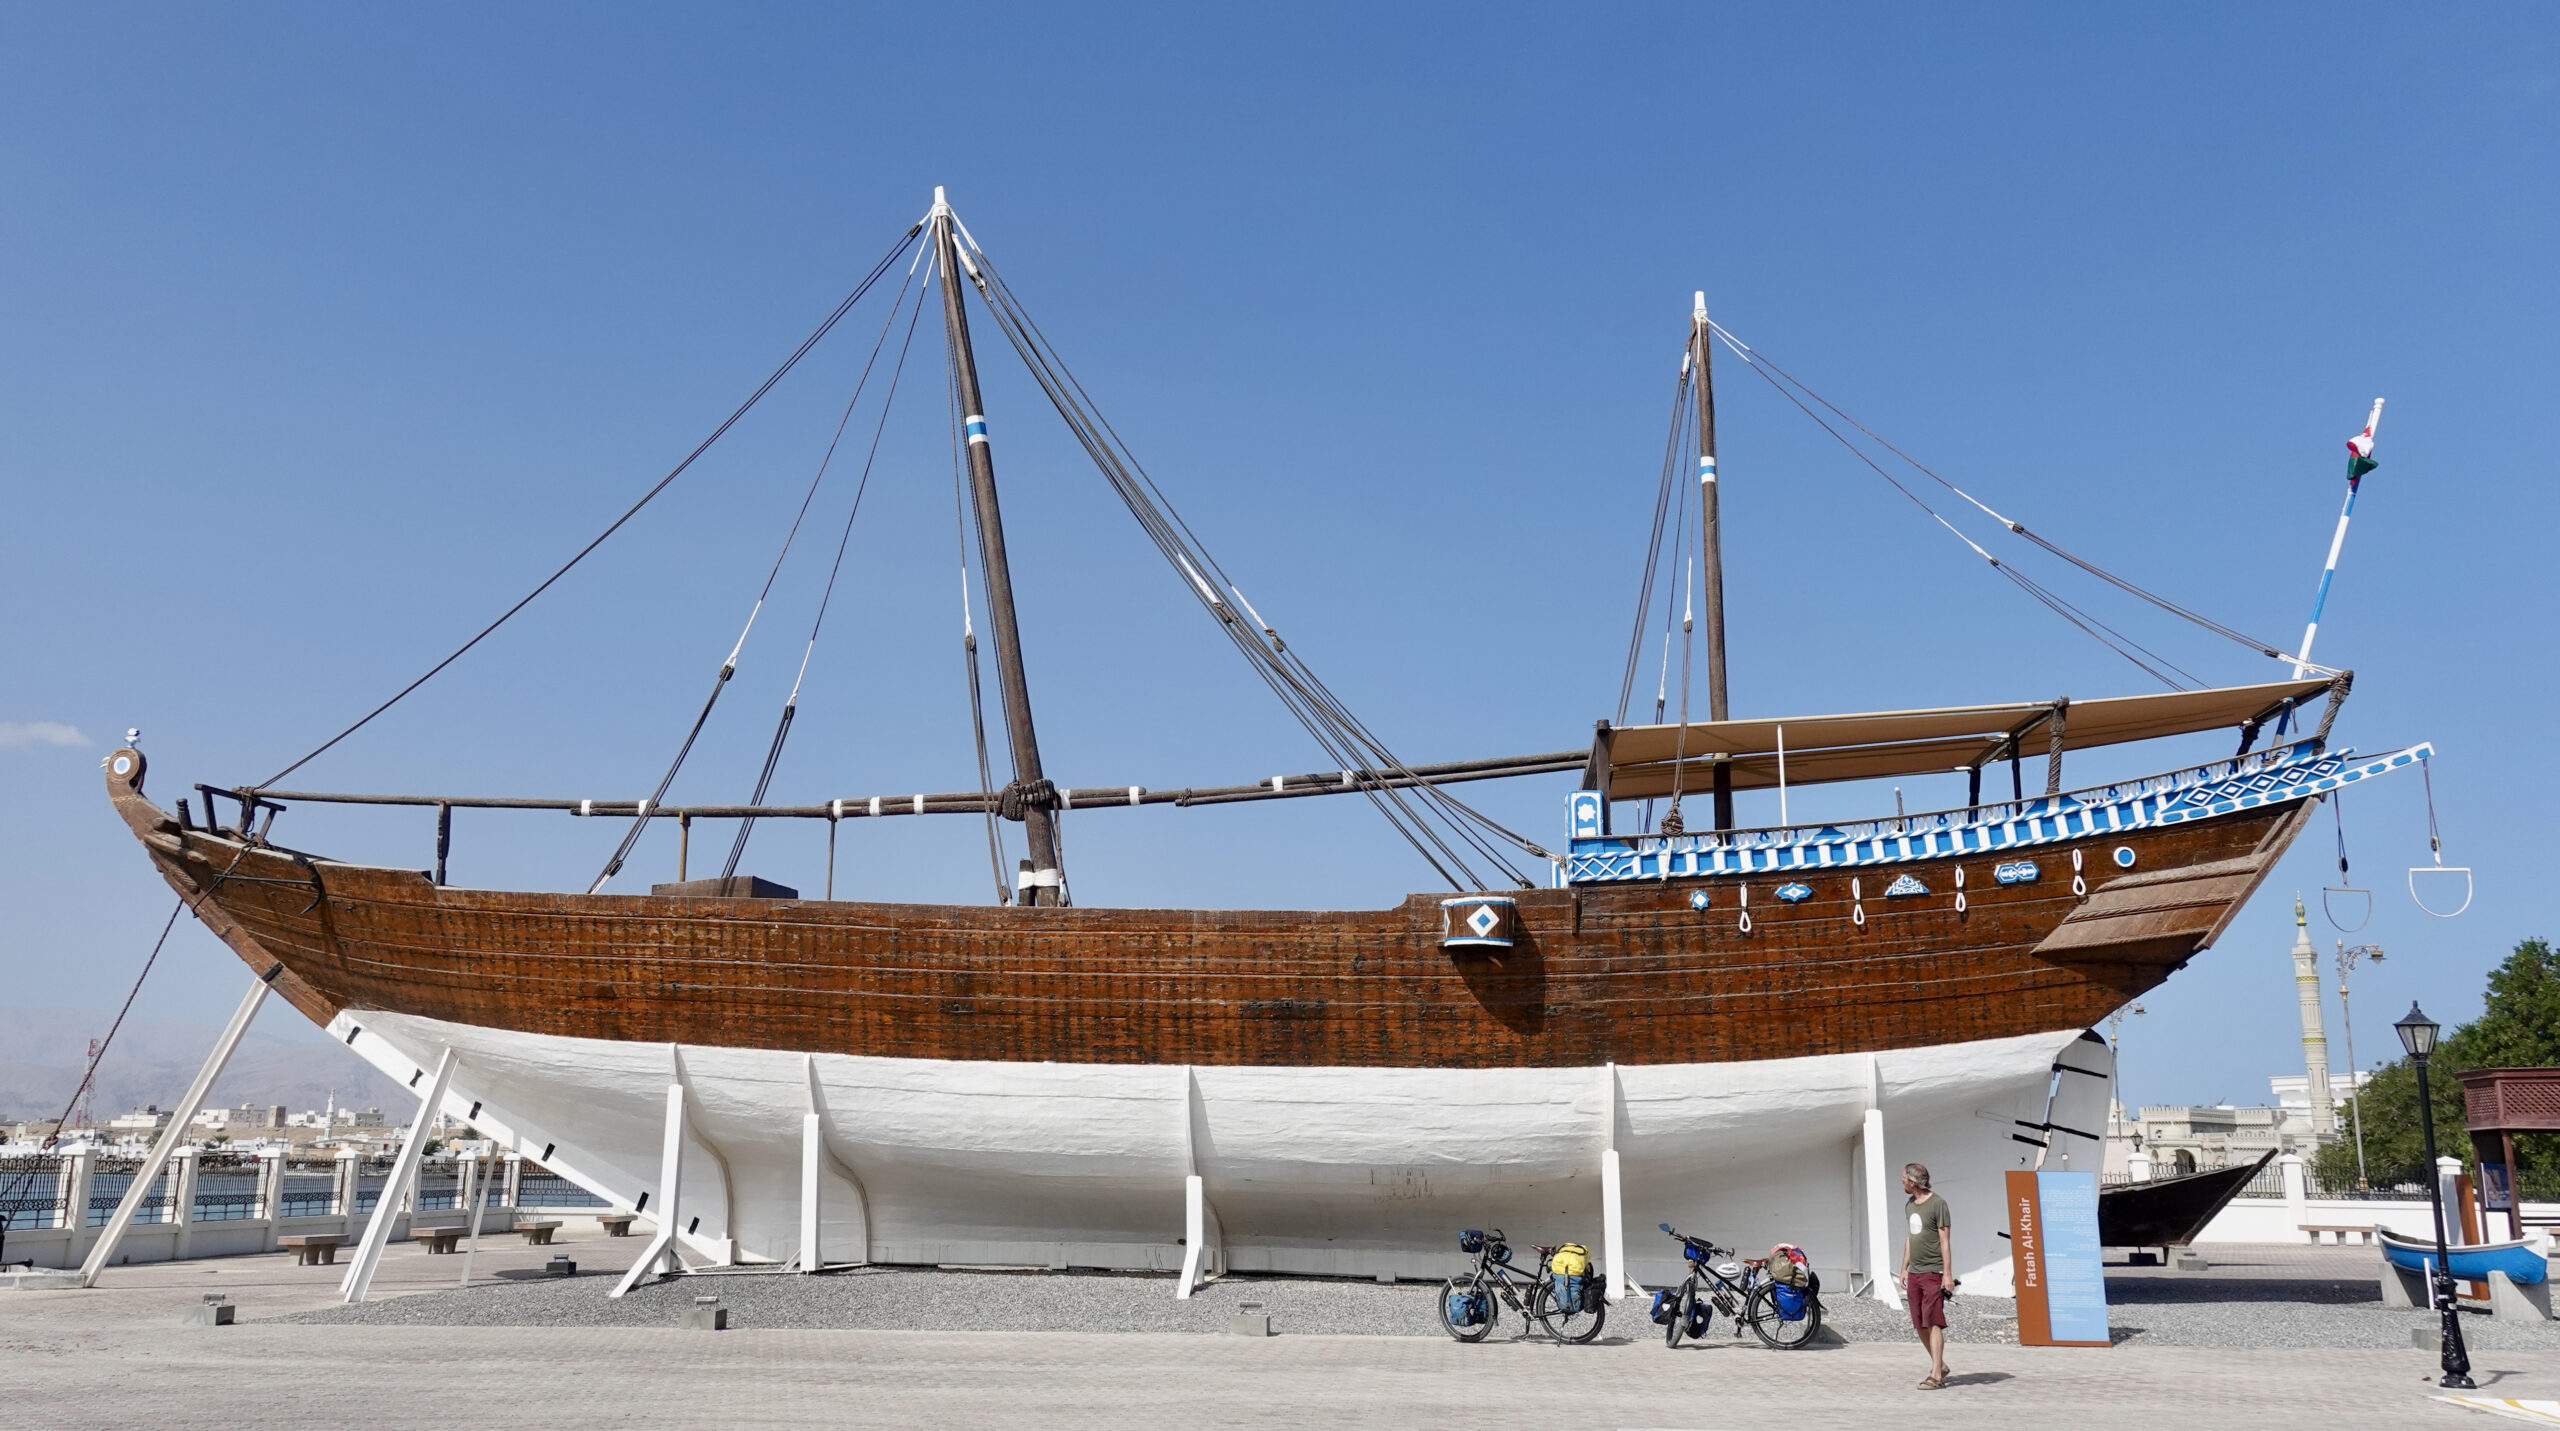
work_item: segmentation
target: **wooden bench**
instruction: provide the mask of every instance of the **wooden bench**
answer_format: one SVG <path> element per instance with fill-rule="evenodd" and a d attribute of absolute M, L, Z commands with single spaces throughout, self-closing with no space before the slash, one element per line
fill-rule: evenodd
<path fill-rule="evenodd" d="M 2371 1245 L 2373 1238 L 2373 1225 L 2369 1224 L 2299 1224 L 2297 1229 L 2309 1233 L 2312 1244 L 2319 1245 L 2323 1233 L 2334 1234 L 2336 1245 L 2344 1246 L 2348 1233 L 2356 1233 L 2364 1244 Z"/>
<path fill-rule="evenodd" d="M 629 1237 L 635 1219 L 634 1215 L 621 1213 L 598 1214 L 597 1221 L 606 1234 L 611 1237 Z"/>
<path fill-rule="evenodd" d="M 561 1225 L 557 1220 L 522 1221 L 513 1224 L 513 1230 L 523 1235 L 529 1245 L 551 1245 L 553 1234 Z"/>
<path fill-rule="evenodd" d="M 348 1239 L 342 1234 L 294 1234 L 277 1237 L 278 1247 L 296 1252 L 298 1266 L 334 1265 L 336 1251 Z"/>
<path fill-rule="evenodd" d="M 456 1252 L 459 1243 L 466 1234 L 466 1228 L 421 1228 L 412 1234 L 415 1239 L 425 1243 L 428 1254 L 450 1254 Z"/>

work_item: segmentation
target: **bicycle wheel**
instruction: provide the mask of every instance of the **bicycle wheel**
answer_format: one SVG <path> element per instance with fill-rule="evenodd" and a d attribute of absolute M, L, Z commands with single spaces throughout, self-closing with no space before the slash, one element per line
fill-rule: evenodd
<path fill-rule="evenodd" d="M 1563 1342 L 1581 1344 L 1590 1342 L 1598 1335 L 1605 1320 L 1605 1307 L 1591 1311 L 1582 1311 L 1578 1296 L 1573 1306 L 1562 1306 L 1559 1302 L 1561 1289 L 1556 1279 L 1549 1277 L 1540 1282 L 1533 1305 L 1535 1317 L 1550 1335 Z"/>
<path fill-rule="evenodd" d="M 1667 1348 L 1676 1348 L 1679 1344 L 1689 1317 L 1689 1309 L 1695 1298 L 1694 1287 L 1684 1283 L 1674 1297 L 1671 1309 L 1672 1314 L 1665 1327 L 1665 1340 Z"/>
<path fill-rule="evenodd" d="M 1481 1342 L 1491 1333 L 1498 1317 L 1499 1307 L 1496 1299 L 1479 1276 L 1447 1279 L 1438 1302 L 1439 1317 L 1444 1328 L 1452 1338 L 1463 1343 Z M 1463 1324 L 1453 1314 L 1453 1299 L 1470 1296 L 1482 1311 L 1482 1320 Z"/>
<path fill-rule="evenodd" d="M 1745 1308 L 1744 1319 L 1758 1338 L 1769 1348 L 1784 1350 L 1800 1349 L 1813 1341 L 1821 1327 L 1821 1308 L 1818 1299 L 1809 1294 L 1805 1296 L 1801 1316 L 1791 1320 L 1786 1318 L 1777 1303 L 1775 1284 L 1764 1284 L 1753 1291 Z"/>

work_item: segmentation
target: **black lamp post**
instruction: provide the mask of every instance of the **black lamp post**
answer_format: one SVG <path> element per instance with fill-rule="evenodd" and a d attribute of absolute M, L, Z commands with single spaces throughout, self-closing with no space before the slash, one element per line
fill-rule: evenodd
<path fill-rule="evenodd" d="M 2425 1164 L 2434 1215 L 2436 1255 L 2432 1270 L 2431 1290 L 2441 1317 L 2441 1365 L 2444 1373 L 2439 1385 L 2450 1388 L 2473 1388 L 2470 1365 L 2460 1329 L 2453 1280 L 2449 1273 L 2445 1215 L 2432 1119 L 2432 1108 L 2428 1082 L 2428 1064 L 2437 1042 L 2439 1026 L 2427 1018 L 2413 1000 L 2411 1012 L 2394 1026 L 2415 1067 L 2418 1085 Z"/>

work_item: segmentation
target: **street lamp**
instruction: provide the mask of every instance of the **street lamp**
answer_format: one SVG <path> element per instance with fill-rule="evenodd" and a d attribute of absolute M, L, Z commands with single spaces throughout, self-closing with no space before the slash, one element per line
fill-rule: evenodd
<path fill-rule="evenodd" d="M 2342 1025 L 2349 1065 L 2349 1096 L 2358 1164 L 2358 1190 L 2370 1190 L 2361 1130 L 2359 1066 L 2356 1062 L 2352 1039 L 2352 1019 L 2348 983 L 2351 971 L 2361 959 L 2368 958 L 2377 964 L 2384 961 L 2385 955 L 2382 946 L 2369 944 L 2348 947 L 2341 940 L 2338 947 L 2337 964 L 2342 1011 Z"/>
<path fill-rule="evenodd" d="M 2416 1069 L 2426 1173 L 2433 1207 L 2436 1255 L 2432 1270 L 2431 1290 L 2441 1317 L 2441 1365 L 2444 1372 L 2439 1385 L 2450 1388 L 2473 1388 L 2470 1365 L 2459 1327 L 2459 1313 L 2449 1270 L 2442 1180 L 2437 1174 L 2437 1157 L 2428 1080 L 2429 1060 L 2436 1047 L 2439 1025 L 2427 1018 L 2414 1001 L 2410 1013 L 2393 1026 Z"/>

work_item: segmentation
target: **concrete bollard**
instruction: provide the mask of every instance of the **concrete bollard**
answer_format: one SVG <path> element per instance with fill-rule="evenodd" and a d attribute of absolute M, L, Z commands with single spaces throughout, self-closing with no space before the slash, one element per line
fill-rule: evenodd
<path fill-rule="evenodd" d="M 2188 1248 L 2181 1247 L 2173 1250 L 2174 1266 L 2176 1270 L 2183 1272 L 2199 1272 L 2208 1270 L 2210 1264 L 2205 1257 Z"/>
<path fill-rule="evenodd" d="M 546 1275 L 555 1276 L 575 1276 L 578 1270 L 576 1262 L 565 1255 L 554 1255 L 545 1265 L 543 1270 Z"/>
<path fill-rule="evenodd" d="M 188 1309 L 182 1319 L 182 1326 L 228 1326 L 234 1324 L 236 1308 L 229 1303 L 225 1294 L 205 1294 L 201 1305 Z"/>
<path fill-rule="evenodd" d="M 1238 1305 L 1236 1313 L 1230 1316 L 1227 1323 L 1227 1334 L 1235 1336 L 1268 1337 L 1272 1335 L 1271 1319 L 1260 1302 L 1243 1302 Z"/>
<path fill-rule="evenodd" d="M 709 1330 L 727 1330 L 727 1309 L 720 1305 L 720 1297 L 704 1295 L 693 1298 L 694 1305 L 685 1311 L 683 1324 L 686 1329 Z"/>

